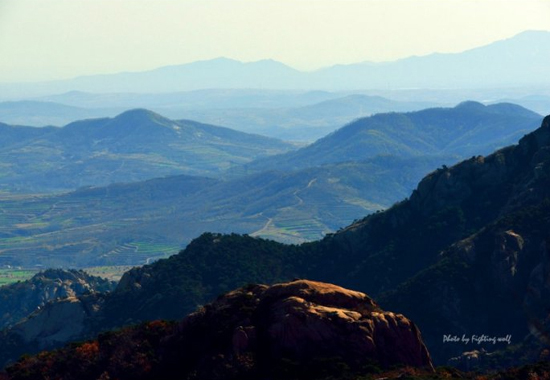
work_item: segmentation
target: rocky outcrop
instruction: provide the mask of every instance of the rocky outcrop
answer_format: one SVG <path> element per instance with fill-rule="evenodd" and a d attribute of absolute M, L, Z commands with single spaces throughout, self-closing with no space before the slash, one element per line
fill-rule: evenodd
<path fill-rule="evenodd" d="M 337 358 L 353 368 L 358 368 L 368 363 L 374 363 L 382 368 L 396 365 L 432 368 L 430 357 L 416 326 L 403 315 L 382 311 L 374 301 L 365 294 L 345 289 L 335 285 L 305 280 L 297 280 L 271 286 L 260 285 L 248 286 L 229 293 L 185 319 L 180 325 L 181 335 L 186 336 L 200 334 L 203 344 L 211 347 L 220 345 L 225 346 L 217 354 L 257 357 L 259 365 L 273 366 L 285 360 L 301 363 L 307 363 L 320 358 Z M 219 335 L 213 335 L 207 330 L 197 333 L 204 326 L 211 326 L 224 320 L 223 326 L 228 338 L 226 342 L 219 342 Z"/>
<path fill-rule="evenodd" d="M 34 343 L 41 349 L 57 344 L 67 342 L 80 336 L 85 328 L 85 321 L 91 316 L 99 311 L 101 302 L 101 297 L 92 295 L 85 297 L 68 297 L 58 301 L 47 304 L 44 309 L 36 312 L 21 321 L 10 329 L 10 333 L 19 335 L 25 343 Z"/>
<path fill-rule="evenodd" d="M 71 298 L 86 294 L 99 292 L 104 293 L 114 289 L 115 283 L 101 278 L 89 275 L 82 271 L 74 270 L 50 269 L 34 275 L 31 279 L 13 284 L 0 287 L 0 329 L 8 327 L 18 322 L 32 313 L 44 307 L 50 302 L 60 299 Z"/>
<path fill-rule="evenodd" d="M 518 265 L 524 261 L 523 253 L 525 245 L 525 242 L 522 236 L 512 230 L 498 231 L 491 231 L 485 230 L 480 233 L 474 235 L 455 244 L 448 250 L 447 255 L 452 254 L 456 254 L 470 265 L 474 265 L 478 262 L 482 260 L 487 256 L 486 268 L 488 269 L 488 275 L 495 287 L 505 290 L 511 288 L 515 285 L 516 275 L 518 271 Z"/>
<path fill-rule="evenodd" d="M 61 345 L 73 339 L 81 340 L 86 336 L 90 336 L 88 330 L 89 322 L 99 311 L 104 299 L 104 294 L 114 289 L 115 283 L 98 277 L 91 276 L 82 271 L 74 270 L 51 269 L 37 274 L 32 278 L 28 280 L 0 287 L 0 369 L 7 363 L 15 361 L 22 353 L 34 353 L 40 350 Z"/>
<path fill-rule="evenodd" d="M 85 314 L 77 298 L 73 297 L 59 301 L 53 305 L 49 305 L 44 312 L 36 314 L 14 326 L 11 330 L 21 335 L 25 342 L 36 341 L 39 337 L 41 340 L 41 345 L 45 346 L 60 341 L 65 341 L 77 335 L 82 331 Z"/>
<path fill-rule="evenodd" d="M 464 371 L 472 371 L 476 369 L 484 366 L 487 361 L 492 355 L 483 349 L 479 350 L 464 352 L 459 356 L 450 359 L 448 363 L 449 365 Z"/>
<path fill-rule="evenodd" d="M 532 191 L 531 186 L 534 180 L 546 177 L 550 170 L 548 162 L 550 158 L 550 116 L 547 116 L 537 130 L 523 137 L 516 146 L 510 146 L 500 150 L 486 157 L 480 156 L 473 157 L 450 168 L 438 169 L 424 178 L 413 193 L 410 200 L 412 207 L 426 214 L 431 213 L 443 207 L 459 205 L 473 196 L 478 196 L 484 192 L 488 192 L 497 200 L 501 199 L 503 203 L 498 206 L 504 206 L 510 199 L 501 195 L 524 198 Z M 509 204 L 508 210 L 514 205 Z"/>
<path fill-rule="evenodd" d="M 302 359 L 309 359 L 319 356 L 338 356 L 357 363 L 370 359 L 385 367 L 397 364 L 423 367 L 431 365 L 428 353 L 414 324 L 402 315 L 383 311 L 365 294 L 351 291 L 332 285 L 302 280 L 289 283 L 275 285 L 259 293 L 259 311 L 262 315 L 262 320 L 254 327 L 263 331 L 267 341 L 265 342 L 274 358 L 287 357 Z"/>
<path fill-rule="evenodd" d="M 98 340 L 68 347 L 22 360 L 7 369 L 13 380 L 55 378 L 88 380 L 101 378 L 134 379 L 166 379 L 226 380 L 249 379 L 298 380 L 328 378 L 353 378 L 370 373 L 378 368 L 414 367 L 433 372 L 431 360 L 418 330 L 412 322 L 402 315 L 384 311 L 367 295 L 329 284 L 305 280 L 296 280 L 274 285 L 249 285 L 226 294 L 177 323 L 152 322 L 118 332 L 102 334 Z"/>

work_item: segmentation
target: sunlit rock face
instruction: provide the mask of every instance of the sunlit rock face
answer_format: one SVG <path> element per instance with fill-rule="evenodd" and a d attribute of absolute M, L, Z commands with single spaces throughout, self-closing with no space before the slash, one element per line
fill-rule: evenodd
<path fill-rule="evenodd" d="M 296 280 L 274 285 L 249 285 L 227 293 L 178 322 L 155 321 L 118 331 L 102 334 L 96 340 L 23 359 L 7 369 L 11 380 L 43 379 L 50 378 L 93 380 L 100 378 L 135 379 L 255 380 L 259 379 L 288 380 L 330 378 L 329 376 L 359 376 L 375 373 L 384 368 L 416 367 L 433 372 L 431 359 L 415 325 L 403 315 L 384 311 L 366 294 L 330 284 L 305 280 Z M 78 307 L 67 299 L 67 307 Z"/>
<path fill-rule="evenodd" d="M 179 328 L 183 337 L 197 336 L 197 327 L 217 325 L 217 329 L 223 328 L 229 339 L 225 342 L 219 342 L 220 335 L 214 335 L 207 328 L 202 336 L 202 345 L 227 347 L 220 354 L 255 357 L 259 365 L 287 360 L 303 363 L 322 358 L 339 358 L 351 367 L 359 367 L 371 362 L 381 367 L 401 365 L 432 368 L 431 359 L 416 326 L 403 315 L 384 311 L 366 294 L 346 289 L 335 285 L 305 280 L 297 280 L 272 286 L 252 285 L 230 292 L 182 321 Z"/>

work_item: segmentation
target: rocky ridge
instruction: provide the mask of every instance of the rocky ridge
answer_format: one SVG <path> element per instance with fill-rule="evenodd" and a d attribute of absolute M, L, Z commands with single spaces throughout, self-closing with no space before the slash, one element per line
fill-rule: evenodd
<path fill-rule="evenodd" d="M 282 379 L 312 379 L 331 374 L 340 375 L 342 370 L 352 373 L 367 373 L 375 368 L 415 367 L 433 371 L 430 357 L 416 326 L 403 315 L 384 311 L 367 295 L 329 284 L 305 280 L 296 280 L 271 286 L 261 285 L 249 285 L 225 294 L 174 325 L 156 322 L 100 336 L 98 340 L 25 359 L 8 368 L 11 380 L 56 378 L 63 379 L 159 379 L 255 379 L 259 378 Z M 127 351 L 129 347 L 133 347 L 131 356 Z"/>
<path fill-rule="evenodd" d="M 58 299 L 73 298 L 86 294 L 99 292 L 102 293 L 114 290 L 115 283 L 101 278 L 89 275 L 83 271 L 75 270 L 49 269 L 35 275 L 31 279 L 17 283 L 0 287 L 0 329 L 12 326 L 35 311 L 43 308 L 49 303 Z"/>
<path fill-rule="evenodd" d="M 458 240 L 441 251 L 437 262 L 380 298 L 385 306 L 412 316 L 423 330 L 428 347 L 437 347 L 435 360 L 460 355 L 460 351 L 485 350 L 489 351 L 508 349 L 507 344 L 478 346 L 459 344 L 440 344 L 443 334 L 450 334 L 459 336 L 486 335 L 493 337 L 512 336 L 512 343 L 516 345 L 514 354 L 485 355 L 481 365 L 500 368 L 537 360 L 548 345 L 545 323 L 550 305 L 548 301 L 550 272 L 549 258 L 550 222 L 550 117 L 545 117 L 541 128 L 521 139 L 518 145 L 507 148 L 485 158 L 478 157 L 443 172 L 435 173 L 425 179 L 411 199 L 426 208 L 447 205 L 454 203 L 470 214 L 489 215 L 489 221 L 468 236 Z"/>

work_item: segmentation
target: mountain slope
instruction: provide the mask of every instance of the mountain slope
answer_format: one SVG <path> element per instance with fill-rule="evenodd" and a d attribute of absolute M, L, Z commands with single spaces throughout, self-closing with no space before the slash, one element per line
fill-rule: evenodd
<path fill-rule="evenodd" d="M 499 336 L 511 334 L 521 340 L 533 318 L 544 319 L 545 277 L 550 276 L 545 255 L 540 252 L 547 238 L 550 154 L 550 117 L 546 117 L 541 128 L 523 138 L 518 145 L 506 148 L 486 157 L 477 156 L 451 168 L 439 169 L 424 179 L 410 198 L 386 211 L 370 216 L 319 242 L 295 247 L 287 247 L 246 237 L 205 235 L 191 244 L 187 250 L 165 262 L 159 262 L 155 268 L 178 268 L 177 273 L 185 273 L 185 282 L 178 281 L 181 291 L 190 294 L 191 289 L 203 290 L 188 299 L 200 303 L 201 298 L 223 290 L 225 286 L 275 273 L 280 278 L 305 277 L 334 282 L 366 291 L 378 296 L 386 293 L 382 300 L 417 318 L 427 340 L 429 349 L 435 350 L 440 361 L 469 347 L 464 345 L 446 345 L 441 343 L 441 332 L 474 334 L 489 333 Z M 162 288 L 162 283 L 143 279 L 160 278 L 150 266 L 130 272 L 122 282 L 113 297 L 125 293 L 128 307 L 140 299 L 140 295 Z M 236 253 L 244 265 L 228 272 L 240 274 L 220 282 L 220 270 Z M 171 295 L 155 300 L 169 307 Z M 214 261 L 219 267 L 203 266 Z M 528 308 L 518 308 L 515 299 Z M 512 307 L 518 311 L 504 313 Z M 440 255 L 448 247 L 449 253 Z"/>
<path fill-rule="evenodd" d="M 550 44 L 550 31 L 526 31 L 510 38 L 459 53 L 449 54 L 438 53 L 425 56 L 407 58 L 391 62 L 375 63 L 368 62 L 348 65 L 339 65 L 320 70 L 314 73 L 312 80 L 321 88 L 322 84 L 332 82 L 332 89 L 391 88 L 474 88 L 528 86 L 539 86 L 549 77 L 547 63 L 550 59 L 550 54 L 547 48 Z"/>
<path fill-rule="evenodd" d="M 0 265 L 32 266 L 38 263 L 45 266 L 78 266 L 126 264 L 130 265 L 143 264 L 176 251 L 205 231 L 248 233 L 287 242 L 298 242 L 318 239 L 366 214 L 388 207 L 398 199 L 408 195 L 418 180 L 433 167 L 440 164 L 442 158 L 418 158 L 405 160 L 393 157 L 384 157 L 361 162 L 335 164 L 288 173 L 271 171 L 225 181 L 199 177 L 180 176 L 149 180 L 143 182 L 82 189 L 68 194 L 47 196 L 0 197 L 0 209 L 4 218 L 10 221 L 0 227 Z"/>
<path fill-rule="evenodd" d="M 507 147 L 486 157 L 477 156 L 452 167 L 439 169 L 424 178 L 411 197 L 385 211 L 371 215 L 320 241 L 294 246 L 238 235 L 203 234 L 177 255 L 131 271 L 124 275 L 115 291 L 103 298 L 96 312 L 82 322 L 80 338 L 104 329 L 156 318 L 179 318 L 221 293 L 250 282 L 277 282 L 299 277 L 332 282 L 368 292 L 386 304 L 392 303 L 400 309 L 407 309 L 423 331 L 428 347 L 440 363 L 471 347 L 464 344 L 444 344 L 440 333 L 493 334 L 497 336 L 513 335 L 514 343 L 523 338 L 531 325 L 546 318 L 549 270 L 547 265 L 548 207 L 550 196 L 550 116 L 545 118 L 540 128 L 522 138 L 518 145 Z M 0 347 L 3 360 L 10 356 L 9 341 L 21 339 L 16 330 L 4 332 L 6 338 Z M 478 347 L 490 349 L 498 347 L 489 342 Z M 79 303 L 98 302 L 82 296 Z M 59 307 L 64 310 L 66 306 L 53 304 L 51 311 Z M 517 301 L 526 308 L 517 308 Z"/>
<path fill-rule="evenodd" d="M 485 154 L 497 148 L 505 146 L 516 141 L 524 134 L 535 129 L 540 123 L 542 117 L 519 106 L 505 103 L 487 106 L 474 102 L 464 102 L 453 108 L 436 108 L 407 113 L 395 113 L 379 114 L 353 122 L 308 146 L 286 154 L 258 160 L 244 166 L 249 171 L 264 170 L 268 168 L 303 168 L 321 164 L 365 159 L 383 154 L 387 154 L 408 157 L 422 155 L 455 155 L 462 158 L 477 154 Z"/>
<path fill-rule="evenodd" d="M 0 135 L 3 137 L 0 141 L 0 149 L 5 149 L 11 146 L 20 146 L 26 144 L 44 136 L 55 131 L 55 128 L 51 127 L 42 128 L 38 128 L 22 126 L 17 126 L 0 123 Z"/>
<path fill-rule="evenodd" d="M 171 174 L 187 174 L 214 175 L 229 167 L 247 162 L 258 157 L 290 150 L 292 146 L 281 141 L 190 121 L 172 121 L 147 110 L 131 110 L 112 118 L 84 120 L 72 123 L 62 128 L 48 129 L 40 132 L 39 137 L 0 149 L 0 157 L 5 169 L 0 182 L 0 188 L 7 190 L 34 191 L 70 190 L 78 187 L 141 180 Z M 25 134 L 28 129 L 15 127 L 8 131 L 5 127 L 6 133 Z"/>
<path fill-rule="evenodd" d="M 509 98 L 500 101 L 507 102 L 517 104 L 534 111 L 540 114 L 548 114 L 550 109 L 550 96 L 544 95 L 533 94 L 516 98 Z"/>

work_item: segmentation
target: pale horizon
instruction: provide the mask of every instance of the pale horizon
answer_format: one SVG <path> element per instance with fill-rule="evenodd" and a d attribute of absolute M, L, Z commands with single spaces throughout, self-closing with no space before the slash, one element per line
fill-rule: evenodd
<path fill-rule="evenodd" d="M 181 1 L 123 0 L 0 0 L 0 82 L 30 82 L 68 79 L 80 76 L 142 71 L 223 57 L 243 62 L 252 62 L 271 59 L 301 71 L 312 71 L 326 67 L 363 62 L 386 62 L 414 56 L 423 56 L 435 53 L 457 53 L 511 37 L 527 30 L 550 30 L 547 20 L 550 15 L 550 3 L 543 0 L 510 1 L 502 0 L 385 0 L 264 0 L 185 0 Z"/>

